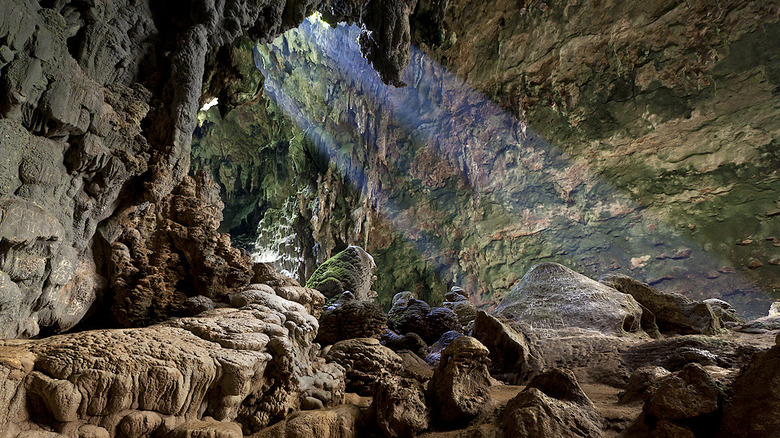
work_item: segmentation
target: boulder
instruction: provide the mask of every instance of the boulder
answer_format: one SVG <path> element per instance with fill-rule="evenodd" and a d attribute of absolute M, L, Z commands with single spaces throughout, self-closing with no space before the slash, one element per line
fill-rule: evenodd
<path fill-rule="evenodd" d="M 454 291 L 451 291 L 447 293 L 446 292 L 442 306 L 451 310 L 455 313 L 461 328 L 464 328 L 476 318 L 477 312 L 476 306 L 470 302 L 466 296 Z"/>
<path fill-rule="evenodd" d="M 194 316 L 206 311 L 211 310 L 215 308 L 215 304 L 213 300 L 207 297 L 202 295 L 197 296 L 188 298 L 185 303 L 185 309 L 189 315 Z"/>
<path fill-rule="evenodd" d="M 268 285 L 272 287 L 283 287 L 287 286 L 296 287 L 301 287 L 300 283 L 294 279 L 286 276 L 276 271 L 270 263 L 259 262 L 252 265 L 253 276 L 250 282 L 255 283 L 260 283 Z"/>
<path fill-rule="evenodd" d="M 603 419 L 579 386 L 573 374 L 567 370 L 553 369 L 535 377 L 523 391 L 509 401 L 500 418 L 504 433 L 509 438 L 542 437 L 601 437 L 604 423 Z"/>
<path fill-rule="evenodd" d="M 312 274 L 306 283 L 306 287 L 319 290 L 327 299 L 339 295 L 345 291 L 351 291 L 358 300 L 372 300 L 376 295 L 371 289 L 373 282 L 373 271 L 376 267 L 373 258 L 359 246 L 350 246 L 322 263 Z"/>
<path fill-rule="evenodd" d="M 492 314 L 528 324 L 535 329 L 553 329 L 571 327 L 593 330 L 606 334 L 617 335 L 625 335 L 631 333 L 640 334 L 642 310 L 634 298 L 606 286 L 556 263 L 541 263 L 532 267 L 515 287 L 504 298 Z"/>
<path fill-rule="evenodd" d="M 417 333 L 428 345 L 436 342 L 445 332 L 455 330 L 462 330 L 457 316 L 452 310 L 441 307 L 431 307 L 423 301 L 413 298 L 412 292 L 402 292 L 395 295 L 391 309 L 388 313 L 389 325 L 392 330 L 400 334 Z"/>
<path fill-rule="evenodd" d="M 430 421 L 430 412 L 426 405 L 424 388 L 420 382 L 414 379 L 397 377 L 393 376 L 380 383 L 374 396 L 373 406 L 375 411 L 379 428 L 386 437 L 411 437 L 423 430 L 427 429 Z"/>
<path fill-rule="evenodd" d="M 402 335 L 388 329 L 380 338 L 381 343 L 394 351 L 398 352 L 405 350 L 409 351 L 419 356 L 424 357 L 428 355 L 429 351 L 428 346 L 422 338 L 417 333 L 409 333 Z"/>
<path fill-rule="evenodd" d="M 518 326 L 508 321 L 503 322 L 483 311 L 479 311 L 474 322 L 471 335 L 488 348 L 490 361 L 489 369 L 492 375 L 513 384 L 519 384 L 534 374 L 539 371 L 539 361 L 532 353 L 528 341 Z"/>
<path fill-rule="evenodd" d="M 431 345 L 428 350 L 429 352 L 425 359 L 428 364 L 435 368 L 439 365 L 444 350 L 456 339 L 464 335 L 456 331 L 449 331 L 441 335 L 441 338 Z"/>
<path fill-rule="evenodd" d="M 493 406 L 489 390 L 491 385 L 490 377 L 487 366 L 489 352 L 487 348 L 474 338 L 466 336 L 461 336 L 454 340 L 443 352 L 439 366 L 435 370 L 429 386 L 429 398 L 434 417 L 442 427 L 453 428 L 464 425 L 479 415 L 488 412 Z"/>
<path fill-rule="evenodd" d="M 780 427 L 780 412 L 777 408 L 780 404 L 780 373 L 777 368 L 780 363 L 780 335 L 778 335 L 775 346 L 756 355 L 752 361 L 734 381 L 730 390 L 731 395 L 723 410 L 723 419 L 719 437 L 749 438 L 765 438 L 776 437 Z"/>
<path fill-rule="evenodd" d="M 720 387 L 699 364 L 687 364 L 681 371 L 662 378 L 658 381 L 657 386 L 650 396 L 644 407 L 645 413 L 654 418 L 674 421 L 689 420 L 704 415 L 713 413 L 717 411 L 724 396 L 724 392 Z"/>
<path fill-rule="evenodd" d="M 623 274 L 608 274 L 600 278 L 600 282 L 619 291 L 632 296 L 643 306 L 650 310 L 655 316 L 657 326 L 661 333 L 694 334 L 717 334 L 721 328 L 721 322 L 717 315 L 721 311 L 715 311 L 711 305 L 705 302 L 696 302 L 680 294 L 660 292 L 648 285 Z"/>
<path fill-rule="evenodd" d="M 333 306 L 323 311 L 319 319 L 320 330 L 315 341 L 325 344 L 333 344 L 341 340 L 357 338 L 379 338 L 387 329 L 387 317 L 377 305 L 372 302 L 353 300 L 341 302 L 339 306 Z"/>
<path fill-rule="evenodd" d="M 627 383 L 625 390 L 620 393 L 619 400 L 622 403 L 632 403 L 636 401 L 646 401 L 655 390 L 660 379 L 667 376 L 671 373 L 664 368 L 655 366 L 641 368 L 632 373 Z"/>
<path fill-rule="evenodd" d="M 738 316 L 737 312 L 730 303 L 720 299 L 711 298 L 701 301 L 704 303 L 709 305 L 715 314 L 720 320 L 722 323 L 731 325 L 740 324 L 746 322 Z"/>
<path fill-rule="evenodd" d="M 346 390 L 365 396 L 373 395 L 376 385 L 381 381 L 392 375 L 397 375 L 403 371 L 403 361 L 397 354 L 388 348 L 381 345 L 376 338 L 359 338 L 340 341 L 333 345 L 326 354 L 326 359 L 342 366 L 346 371 Z"/>

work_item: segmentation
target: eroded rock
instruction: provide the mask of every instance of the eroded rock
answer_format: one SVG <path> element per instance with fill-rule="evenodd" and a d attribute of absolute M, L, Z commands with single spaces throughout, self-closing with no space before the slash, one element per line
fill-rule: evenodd
<path fill-rule="evenodd" d="M 521 321 L 537 329 L 551 329 L 571 327 L 595 330 L 606 334 L 621 335 L 632 333 L 642 333 L 640 321 L 642 313 L 641 306 L 629 295 L 623 294 L 559 264 L 553 263 L 541 263 L 531 268 L 522 279 L 504 298 L 493 313 L 509 319 Z"/>
<path fill-rule="evenodd" d="M 373 271 L 376 267 L 372 257 L 361 248 L 356 246 L 350 246 L 321 264 L 308 279 L 305 287 L 317 289 L 327 298 L 332 298 L 341 294 L 346 291 L 352 292 L 358 300 L 371 300 L 376 294 L 370 290 L 373 282 Z"/>

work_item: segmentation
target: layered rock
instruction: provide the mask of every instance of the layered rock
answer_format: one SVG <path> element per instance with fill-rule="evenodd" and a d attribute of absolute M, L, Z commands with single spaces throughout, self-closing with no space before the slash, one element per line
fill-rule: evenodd
<path fill-rule="evenodd" d="M 599 282 L 630 295 L 654 316 L 654 320 L 661 333 L 696 334 L 715 334 L 722 328 L 722 322 L 716 313 L 723 313 L 723 308 L 717 304 L 718 312 L 707 302 L 696 302 L 682 295 L 674 293 L 663 293 L 658 291 L 646 284 L 622 274 L 610 274 L 600 277 Z"/>
<path fill-rule="evenodd" d="M 173 320 L 165 324 L 136 329 L 88 331 L 33 341 L 5 341 L 1 349 L 3 374 L 8 377 L 2 397 L 1 423 L 6 431 L 27 427 L 51 427 L 61 433 L 70 434 L 91 424 L 111 436 L 139 436 L 152 434 L 178 436 L 195 427 L 200 418 L 207 416 L 224 423 L 209 428 L 220 428 L 235 436 L 261 428 L 297 409 L 304 397 L 318 397 L 325 406 L 341 402 L 344 388 L 343 369 L 316 357 L 317 350 L 312 343 L 317 330 L 317 322 L 301 305 L 264 292 L 261 300 L 240 309 L 229 308 L 215 309 L 194 317 Z"/>
<path fill-rule="evenodd" d="M 615 290 L 561 265 L 552 263 L 544 263 L 532 267 L 493 312 L 497 315 L 525 322 L 537 329 L 559 329 L 570 327 L 589 329 L 612 335 L 622 335 L 632 333 L 642 333 L 641 326 L 642 309 L 632 297 Z"/>

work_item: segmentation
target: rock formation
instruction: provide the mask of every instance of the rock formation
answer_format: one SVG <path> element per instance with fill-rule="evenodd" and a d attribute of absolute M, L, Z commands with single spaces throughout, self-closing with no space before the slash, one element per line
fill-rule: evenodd
<path fill-rule="evenodd" d="M 95 302 L 106 307 L 115 302 L 115 319 L 124 325 L 150 324 L 179 307 L 195 288 L 244 286 L 245 261 L 229 248 L 229 240 L 214 231 L 220 218 L 207 209 L 200 216 L 176 217 L 197 204 L 180 203 L 192 195 L 207 204 L 215 205 L 214 193 L 207 182 L 194 184 L 189 178 L 191 144 L 198 108 L 213 97 L 222 97 L 222 110 L 256 100 L 258 75 L 237 67 L 236 48 L 250 40 L 268 41 L 297 24 L 318 7 L 335 19 L 365 24 L 365 52 L 387 82 L 399 83 L 398 73 L 409 60 L 411 6 L 404 2 L 358 2 L 343 10 L 337 3 L 277 2 L 259 4 L 238 0 L 218 4 L 200 3 L 185 7 L 169 3 L 113 1 L 89 2 L 30 2 L 11 0 L 5 2 L 0 35 L 0 134 L 2 155 L 0 193 L 1 272 L 3 336 L 18 337 L 67 330 L 79 322 Z M 186 233 L 187 219 L 203 219 L 201 233 Z M 152 298 L 149 287 L 162 281 L 165 296 Z M 201 279 L 181 282 L 182 272 L 201 271 Z M 129 308 L 127 300 L 139 302 L 139 309 Z M 125 285 L 114 290 L 116 281 Z"/>
<path fill-rule="evenodd" d="M 494 314 L 521 321 L 525 321 L 538 329 L 551 329 L 573 327 L 595 330 L 607 334 L 616 334 L 643 333 L 641 328 L 642 310 L 637 301 L 629 295 L 621 293 L 611 287 L 607 287 L 562 265 L 550 263 L 544 263 L 532 267 L 495 310 Z"/>

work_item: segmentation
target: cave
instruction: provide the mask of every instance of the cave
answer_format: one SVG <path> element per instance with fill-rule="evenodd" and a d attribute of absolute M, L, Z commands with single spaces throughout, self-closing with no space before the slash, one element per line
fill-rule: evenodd
<path fill-rule="evenodd" d="M 742 0 L 558 1 L 476 2 L 472 0 L 276 1 L 0 0 L 0 280 L 0 437 L 570 437 L 776 437 L 780 426 L 780 74 L 780 3 Z"/>

